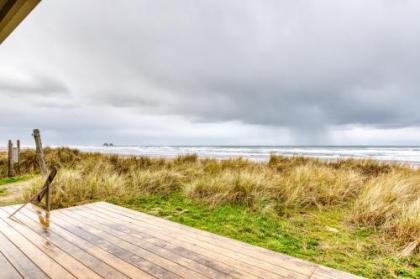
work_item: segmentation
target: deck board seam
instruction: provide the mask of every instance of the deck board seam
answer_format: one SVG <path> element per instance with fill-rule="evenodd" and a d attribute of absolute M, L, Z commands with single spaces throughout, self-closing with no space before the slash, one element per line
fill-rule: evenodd
<path fill-rule="evenodd" d="M 39 271 L 40 271 L 48 278 L 52 278 L 46 274 L 44 270 L 43 270 L 29 257 L 23 252 L 21 248 L 20 248 L 12 241 L 0 230 L 0 232 L 5 239 L 14 247 L 29 261 L 36 267 L 37 267 Z M 0 207 L 1 210 L 3 208 L 1 207 Z M 24 278 L 23 274 L 22 277 Z"/>
<path fill-rule="evenodd" d="M 23 235 L 17 231 L 14 227 L 7 223 L 4 219 L 0 217 L 1 222 L 2 221 L 12 229 L 18 234 L 20 235 L 39 250 L 42 253 L 47 257 L 49 258 L 58 265 L 65 270 L 75 278 L 77 278 L 75 275 L 64 267 L 54 259 L 47 254 L 42 250 L 38 248 L 38 246 L 28 239 Z M 31 259 L 26 253 L 22 251 L 23 254 L 35 264 L 38 268 L 42 270 L 42 268 Z M 6 236 L 16 247 L 17 245 Z M 51 277 L 47 274 L 47 277 Z M 3 234 L 4 236 L 4 233 Z"/>
<path fill-rule="evenodd" d="M 256 269 L 266 273 L 265 277 L 262 277 L 256 273 L 253 274 L 257 277 L 264 278 L 269 274 L 271 274 L 277 278 L 279 277 L 283 277 L 286 275 L 271 272 L 271 271 L 255 265 L 251 264 L 243 259 L 240 259 L 234 258 L 228 255 L 224 255 L 224 257 L 226 257 L 236 262 L 240 262 L 242 264 L 247 266 L 247 272 L 250 272 L 249 269 L 250 268 Z M 289 274 L 301 275 L 299 276 L 307 278 L 307 275 L 298 272 L 286 270 Z M 200 244 L 192 243 L 190 245 L 198 246 L 202 249 L 208 249 L 205 247 L 201 247 Z M 131 224 L 126 224 L 126 226 L 131 225 L 133 227 L 134 223 Z M 103 213 L 104 215 L 108 215 L 109 214 Z M 164 235 L 163 231 L 160 234 Z M 212 252 L 217 254 L 217 251 Z M 93 214 L 95 213 L 93 212 L 88 212 Z M 111 219 L 112 216 L 107 217 Z M 138 228 L 137 228 L 133 230 L 138 230 Z M 217 259 L 218 262 L 221 259 Z M 160 239 L 164 239 L 162 238 L 159 236 Z M 245 269 L 244 272 L 246 272 Z M 235 267 L 237 266 L 232 266 Z"/>
<path fill-rule="evenodd" d="M 24 276 L 23 275 L 16 267 L 8 258 L 0 249 L 0 253 L 4 258 L 15 270 L 20 276 L 20 277 L 24 279 Z"/>
<path fill-rule="evenodd" d="M 309 279 L 311 279 L 315 273 L 319 270 L 319 267 L 315 268 L 308 278 Z"/>
<path fill-rule="evenodd" d="M 87 268 L 96 274 L 100 277 L 103 278 L 103 276 L 96 271 L 68 252 L 62 248 L 57 244 L 54 243 L 56 242 L 49 239 L 43 235 L 34 230 L 33 228 L 27 225 L 22 222 L 27 228 L 40 237 L 47 241 L 49 241 L 54 244 L 53 245 L 59 249 L 64 253 L 71 257 L 79 263 Z M 71 245 L 79 249 L 87 254 L 91 257 L 96 259 L 99 262 L 120 273 L 122 273 L 121 272 L 112 267 L 105 262 L 91 254 L 87 251 L 80 247 L 76 245 L 72 242 L 66 239 L 54 232 L 50 232 L 56 235 L 60 238 L 67 242 Z M 75 276 L 77 275 L 72 274 Z M 24 214 L 23 211 L 22 214 Z M 43 249 L 38 249 L 41 250 Z"/>
<path fill-rule="evenodd" d="M 33 245 L 40 251 L 55 262 L 55 263 L 59 265 L 68 272 L 74 277 L 77 278 L 77 275 L 75 274 L 67 268 L 57 261 L 52 257 L 49 255 L 41 248 L 37 245 L 31 240 L 22 233 L 12 226 L 11 226 L 14 230 L 16 232 L 22 236 Z M 96 274 L 100 277 L 102 277 L 93 270 L 80 261 L 69 254 L 57 245 L 54 245 L 54 247 L 58 249 L 63 253 L 64 253 L 70 257 Z M 24 224 L 20 224 L 23 226 L 32 231 L 34 231 L 28 227 Z M 41 237 L 38 233 L 34 232 L 36 234 Z M 6 220 L 2 219 L 3 222 L 6 222 L 4 221 Z M 15 221 L 11 219 L 9 219 L 12 221 Z"/>
<path fill-rule="evenodd" d="M 185 259 L 192 261 L 197 264 L 213 270 L 217 272 L 222 273 L 228 276 L 232 276 L 236 278 L 238 278 L 227 272 L 216 268 L 211 266 L 209 266 L 194 259 L 189 258 L 181 254 L 168 250 L 173 254 Z M 144 233 L 144 235 L 162 242 L 169 245 L 170 244 L 167 240 L 153 236 L 149 234 Z M 102 226 L 106 226 L 107 220 L 100 216 L 96 214 L 94 215 L 97 216 L 103 220 L 102 222 L 98 221 L 95 221 L 98 223 Z M 204 255 L 198 253 L 194 251 L 184 248 L 185 249 L 189 252 L 194 253 L 197 255 L 208 259 L 206 260 L 211 260 L 211 258 L 209 258 Z M 129 233 L 125 232 L 122 233 L 124 233 L 131 237 L 137 238 L 141 240 L 139 236 L 135 235 L 134 236 Z M 165 249 L 155 244 L 149 242 L 151 246 L 155 246 L 161 249 Z M 117 229 L 110 226 L 110 230 L 117 231 Z M 129 241 L 134 245 L 138 246 L 138 244 L 132 242 L 134 241 L 132 240 Z M 83 216 L 87 218 L 89 217 L 85 215 L 83 215 Z M 118 236 L 116 237 L 122 238 L 122 236 Z M 190 268 L 184 265 L 182 265 L 188 268 Z M 93 219 L 88 218 L 92 220 L 94 220 Z M 144 240 L 142 241 L 146 241 L 148 240 Z M 182 246 L 178 246 L 176 247 L 180 247 Z M 115 235 L 115 233 L 112 234 Z"/>
<path fill-rule="evenodd" d="M 120 239 L 128 242 L 132 244 L 148 251 L 155 254 L 156 255 L 162 257 L 179 265 L 194 272 L 200 273 L 201 274 L 206 277 L 211 278 L 212 277 L 209 277 L 201 271 L 192 268 L 183 264 L 175 262 L 171 258 L 158 254 L 152 250 L 152 249 L 141 246 L 135 243 L 131 240 L 124 239 L 122 236 L 118 236 L 114 231 L 117 229 L 113 228 L 109 229 L 112 230 L 111 234 L 116 237 Z M 200 265 L 212 270 L 216 272 L 224 274 L 226 276 L 232 277 L 232 275 L 221 270 L 218 270 L 214 268 L 201 263 L 193 259 L 188 258 L 180 254 L 176 254 L 175 252 L 169 251 L 172 253 L 182 258 L 187 260 L 192 261 L 198 265 Z M 93 222 L 97 223 L 101 226 L 105 227 L 106 225 L 96 220 L 94 220 L 85 215 L 82 215 L 86 218 L 89 219 Z M 156 245 L 152 245 L 161 249 L 165 249 Z M 162 239 L 160 239 L 161 241 L 166 242 L 168 242 Z M 126 234 L 130 236 L 130 234 L 126 233 L 124 234 Z M 239 277 L 235 277 L 233 278 L 237 278 Z M 62 214 L 66 215 L 65 213 Z M 67 216 L 69 216 L 68 213 Z M 193 252 L 195 251 L 190 251 Z"/>
<path fill-rule="evenodd" d="M 212 246 L 216 246 L 220 249 L 228 250 L 233 253 L 240 254 L 246 258 L 250 258 L 259 262 L 273 266 L 276 268 L 284 269 L 286 273 L 287 272 L 298 274 L 307 277 L 307 274 L 290 269 L 265 260 L 256 258 L 251 255 L 243 253 L 242 251 L 237 251 L 229 247 L 225 247 L 218 245 L 214 245 L 216 244 L 209 241 L 205 241 L 197 238 L 196 241 L 199 242 L 204 242 L 208 245 Z M 272 271 L 267 267 L 264 268 L 246 261 L 233 258 L 227 255 L 225 256 L 255 267 L 271 273 L 277 274 L 278 276 L 282 276 L 282 275 Z M 142 220 L 136 219 L 128 215 L 120 214 L 126 217 L 143 223 L 146 225 L 156 227 L 162 229 L 164 229 L 163 225 L 152 223 Z M 112 210 L 116 216 L 119 212 Z M 200 244 L 196 244 L 205 250 L 207 248 L 200 246 Z M 106 212 L 101 212 L 105 215 L 110 215 Z M 93 210 L 93 207 L 86 206 L 88 207 Z M 182 230 L 181 228 L 175 228 L 178 230 Z M 154 217 L 153 215 L 149 217 Z"/>
<path fill-rule="evenodd" d="M 47 278 L 51 278 L 46 272 L 33 261 L 33 259 L 32 259 L 25 254 L 20 247 L 19 247 L 2 232 L 0 231 L 1 234 L 14 246 L 17 250 L 21 252 L 22 256 L 23 255 L 43 273 L 44 273 Z M 4 208 L 5 207 L 0 207 L 0 210 L 4 210 L 2 211 L 6 212 Z M 0 218 L 1 219 L 2 219 L 1 215 Z M 22 276 L 24 279 L 23 275 Z"/>
<path fill-rule="evenodd" d="M 123 215 L 132 219 L 142 221 L 146 223 L 144 220 L 150 220 L 150 222 L 156 221 L 156 225 L 158 222 L 160 227 L 166 224 L 180 230 L 185 230 L 191 233 L 197 232 L 202 238 L 211 238 L 205 241 L 212 245 L 211 239 L 214 239 L 218 241 L 227 241 L 235 244 L 238 248 L 243 249 L 251 249 L 260 253 L 268 257 L 276 257 L 275 259 L 281 261 L 285 259 L 276 258 L 281 255 L 289 260 L 303 264 L 311 268 L 311 272 L 305 274 L 300 272 L 302 274 L 307 275 L 309 274 L 318 267 L 318 265 L 307 261 L 290 256 L 280 253 L 269 250 L 269 249 L 256 246 L 240 241 L 236 239 L 230 238 L 203 230 L 197 229 L 186 225 L 161 218 L 128 208 L 117 206 L 111 203 L 101 202 L 80 206 L 76 206 L 79 208 L 87 207 L 91 207 L 97 205 L 104 210 L 110 209 L 112 211 L 116 214 L 120 214 L 120 212 L 127 211 L 132 214 L 142 216 L 142 220 L 137 219 L 129 215 Z M 241 253 L 244 255 L 252 257 L 252 255 Z M 276 264 L 265 260 L 264 261 L 271 264 Z M 235 252 L 238 252 L 234 250 L 228 249 Z M 218 246 L 224 248 L 223 246 L 217 245 Z"/>
<path fill-rule="evenodd" d="M 98 202 L 51 211 L 49 233 L 45 231 L 39 223 L 37 212 L 30 208 L 26 208 L 17 214 L 15 219 L 6 218 L 10 212 L 19 205 L 0 207 L 0 240 L 4 242 L 0 249 L 0 260 L 5 269 L 5 274 L 15 278 L 33 278 L 31 274 L 44 278 L 59 278 L 64 275 L 70 278 L 128 278 L 165 278 L 180 279 L 191 278 L 211 279 L 230 278 L 267 279 L 288 278 L 303 279 L 362 278 L 355 275 L 256 246 L 223 236 L 144 213 L 105 202 Z"/>
<path fill-rule="evenodd" d="M 128 264 L 132 265 L 134 264 L 121 257 L 110 252 L 99 246 L 98 246 L 90 240 L 83 237 L 79 235 L 75 234 L 77 236 L 81 238 L 95 246 L 104 251 L 112 254 Z M 151 276 L 156 278 L 156 275 L 155 275 L 149 272 L 151 271 L 146 270 L 134 265 L 137 268 L 141 270 L 146 273 L 147 273 Z M 60 224 L 56 224 L 56 225 L 65 230 L 71 233 L 71 231 L 67 228 L 64 226 Z M 140 256 L 139 257 L 152 264 L 157 265 Z M 170 271 L 163 267 L 159 266 L 160 268 L 164 269 L 170 273 L 174 273 Z M 86 233 L 91 234 L 96 237 L 98 236 L 95 235 L 93 234 L 86 231 L 85 230 Z M 64 221 L 64 223 L 71 225 L 71 223 Z M 103 240 L 105 239 L 98 237 Z M 121 249 L 126 250 L 126 249 L 121 248 Z M 79 229 L 81 229 L 80 226 Z"/>
<path fill-rule="evenodd" d="M 113 256 L 123 262 L 133 267 L 146 273 L 150 276 L 154 278 L 156 278 L 156 277 L 146 271 L 143 270 L 135 266 L 123 259 L 107 251 L 99 246 L 96 245 L 90 241 L 86 239 L 79 236 L 71 231 L 68 230 L 56 224 L 60 229 L 65 231 L 67 234 L 71 235 L 76 238 L 79 238 L 95 247 L 95 248 L 99 249 L 104 252 Z M 103 260 L 99 258 L 91 252 L 85 249 L 67 238 L 60 233 L 54 231 L 55 234 L 68 241 L 74 245 L 75 246 L 79 248 L 98 260 L 103 262 L 112 268 L 116 270 L 122 272 L 114 267 L 107 263 Z M 28 218 L 32 218 L 25 213 L 26 211 L 21 214 L 23 214 Z M 123 273 L 124 274 L 129 277 L 131 277 L 127 274 Z"/>
<path fill-rule="evenodd" d="M 166 242 L 169 242 L 163 238 L 159 237 L 155 235 L 151 236 L 152 237 L 159 240 Z M 208 256 L 204 255 L 206 257 L 213 260 L 214 261 L 220 262 L 220 260 L 219 259 L 215 259 Z M 249 267 L 252 267 L 259 268 L 254 266 L 248 263 L 244 263 L 244 264 L 248 264 Z M 235 266 L 230 264 L 226 264 L 231 268 L 235 268 Z M 228 257 L 233 260 L 238 261 L 237 259 L 232 258 L 228 256 L 224 256 L 227 257 Z M 257 275 L 253 276 L 255 277 L 264 278 Z M 264 272 L 270 273 L 270 271 L 263 270 L 266 271 Z M 196 252 L 197 254 L 202 255 L 201 253 Z M 145 233 L 141 232 L 141 234 L 148 234 L 146 233 Z M 190 244 L 190 245 L 194 245 L 199 246 L 195 244 Z M 274 274 L 272 274 L 278 276 L 280 275 Z M 100 217 L 100 216 L 98 217 L 103 218 L 105 217 Z M 202 249 L 205 249 L 203 246 Z M 130 224 L 133 225 L 135 224 Z M 93 212 L 92 214 L 94 214 Z M 96 216 L 98 216 L 97 214 Z M 133 230 L 132 228 L 131 230 Z M 141 231 L 137 231 L 139 232 Z M 180 247 L 182 247 L 181 245 Z"/>
<path fill-rule="evenodd" d="M 123 261 L 128 264 L 133 266 L 138 269 L 148 274 L 152 277 L 156 278 L 157 277 L 146 270 L 142 269 L 137 266 L 133 265 L 133 263 L 129 262 L 125 259 L 106 250 L 99 246 L 98 246 L 90 240 L 85 238 L 81 236 L 76 234 L 65 227 L 61 225 L 57 224 L 56 224 L 57 226 L 66 231 L 74 235 L 79 238 L 81 238 L 88 242 L 94 246 L 104 251 L 113 255 L 122 261 Z"/>
<path fill-rule="evenodd" d="M 233 247 L 228 247 L 220 246 L 223 244 L 216 244 L 217 247 L 241 254 L 248 257 L 251 257 L 259 261 L 263 261 L 264 262 L 272 265 L 276 265 L 276 263 L 271 262 L 264 259 L 262 259 L 256 258 L 249 254 L 242 251 L 238 251 L 232 248 Z M 142 222 L 146 225 L 150 225 L 158 227 L 163 228 L 164 224 L 160 224 L 159 222 L 153 222 L 153 220 L 149 220 L 145 219 L 140 220 L 132 217 L 133 216 L 128 215 L 120 214 L 128 218 Z M 172 225 L 179 225 L 183 226 L 182 228 L 173 226 L 173 229 L 178 230 L 183 230 L 185 225 L 174 222 L 171 222 L 165 219 L 161 220 L 158 217 L 149 215 L 148 217 L 156 218 L 163 222 L 164 221 L 168 221 L 170 225 L 170 223 L 175 223 Z M 197 241 L 203 241 L 208 244 L 211 245 L 215 245 L 215 243 L 211 242 L 211 239 L 204 239 L 208 237 L 207 236 L 201 235 L 202 236 L 198 235 Z M 233 240 L 237 241 L 234 239 L 230 239 L 220 235 L 214 234 L 215 237 L 220 237 L 224 239 L 218 239 L 218 241 L 229 241 Z M 190 230 L 187 231 L 190 233 L 195 233 L 195 230 L 206 233 L 208 232 L 189 227 L 186 228 L 193 229 L 194 229 L 194 231 Z M 113 209 L 110 210 L 115 214 L 121 213 Z M 104 211 L 104 214 L 108 214 L 108 213 Z M 241 247 L 242 249 L 246 249 L 245 247 Z M 100 209 L 105 210 L 105 207 Z M 141 212 L 139 213 L 146 214 L 142 212 Z M 283 259 L 278 259 L 279 261 Z M 270 255 L 266 255 L 264 256 L 268 256 Z M 316 267 L 315 265 L 314 268 Z"/>
<path fill-rule="evenodd" d="M 199 274 L 204 277 L 211 279 L 211 278 L 206 275 L 201 274 L 194 270 L 190 269 L 190 268 L 175 262 L 172 260 L 164 257 L 158 254 L 143 247 L 140 247 L 124 239 L 113 234 L 112 233 L 112 237 L 119 239 L 121 241 L 125 242 L 130 245 L 137 247 L 152 254 L 157 257 L 161 258 L 176 265 L 177 266 L 193 273 L 195 273 Z M 171 273 L 177 274 L 178 276 L 183 277 L 183 275 L 176 273 L 157 263 L 153 262 L 150 262 L 155 265 L 159 266 L 164 269 Z M 75 219 L 67 212 L 61 212 L 61 214 L 67 216 L 68 219 Z M 96 227 L 92 227 L 97 230 L 101 231 L 101 229 Z M 82 220 L 81 222 L 76 220 L 77 223 L 83 224 Z M 86 230 L 84 231 L 95 235 L 95 234 Z M 98 237 L 102 239 L 104 239 L 103 238 L 97 235 L 96 236 Z"/>

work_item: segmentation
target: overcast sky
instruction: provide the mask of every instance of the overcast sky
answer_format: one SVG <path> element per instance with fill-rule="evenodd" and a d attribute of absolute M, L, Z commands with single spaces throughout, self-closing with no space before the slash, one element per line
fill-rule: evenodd
<path fill-rule="evenodd" d="M 4 145 L 9 138 L 19 138 L 30 145 L 32 128 L 40 128 L 47 144 L 99 144 L 103 143 L 153 145 L 350 145 L 420 144 L 420 0 L 316 0 L 199 0 L 43 0 L 29 16 L 0 47 L 0 145 Z"/>

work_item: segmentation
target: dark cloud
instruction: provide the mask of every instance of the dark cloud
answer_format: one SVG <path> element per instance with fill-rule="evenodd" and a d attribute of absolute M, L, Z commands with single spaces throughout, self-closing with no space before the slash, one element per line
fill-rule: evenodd
<path fill-rule="evenodd" d="M 420 39 L 417 35 L 420 31 L 420 3 L 414 0 L 334 1 L 228 1 L 128 1 L 56 1 L 44 1 L 28 20 L 0 50 L 0 59 L 25 54 L 21 60 L 11 59 L 0 67 L 0 95 L 18 94 L 51 96 L 54 100 L 42 100 L 45 107 L 50 107 L 62 100 L 64 110 L 77 108 L 96 120 L 91 122 L 93 128 L 110 115 L 96 117 L 93 113 L 104 113 L 108 109 L 123 115 L 123 119 L 136 119 L 146 116 L 183 119 L 196 127 L 219 123 L 235 123 L 236 127 L 260 127 L 274 131 L 285 129 L 292 134 L 291 143 L 328 143 L 330 134 L 359 125 L 371 129 L 391 129 L 420 128 L 420 81 L 418 77 L 420 61 Z M 11 82 L 1 76 L 13 66 L 18 75 L 29 67 L 41 76 Z M 136 129 L 136 125 L 111 122 L 109 129 L 119 130 L 112 125 L 123 125 L 125 132 Z M 219 140 L 224 143 L 223 134 L 219 133 Z"/>
<path fill-rule="evenodd" d="M 0 76 L 0 95 L 10 95 L 15 97 L 19 97 L 23 95 L 42 96 L 50 96 L 65 95 L 70 93 L 67 87 L 62 81 L 52 77 L 35 75 L 28 78 L 22 78 L 18 79 L 14 78 L 9 78 Z"/>

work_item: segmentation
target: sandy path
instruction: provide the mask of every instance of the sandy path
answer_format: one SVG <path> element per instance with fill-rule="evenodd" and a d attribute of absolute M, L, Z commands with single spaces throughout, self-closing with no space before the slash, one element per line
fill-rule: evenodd
<path fill-rule="evenodd" d="M 14 203 L 21 202 L 22 200 L 22 196 L 23 190 L 29 187 L 30 187 L 31 184 L 33 180 L 34 179 L 30 179 L 30 180 L 19 182 L 2 185 L 1 184 L 0 188 L 6 189 L 7 193 L 6 195 L 2 196 L 0 196 L 0 205 L 4 205 Z"/>

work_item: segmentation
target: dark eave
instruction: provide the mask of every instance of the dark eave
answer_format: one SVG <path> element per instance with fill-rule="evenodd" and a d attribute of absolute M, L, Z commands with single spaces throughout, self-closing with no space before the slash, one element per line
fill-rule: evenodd
<path fill-rule="evenodd" d="M 24 19 L 41 0 L 0 0 L 0 45 L 13 31 Z"/>

